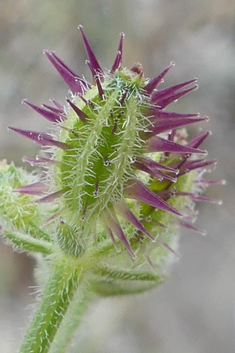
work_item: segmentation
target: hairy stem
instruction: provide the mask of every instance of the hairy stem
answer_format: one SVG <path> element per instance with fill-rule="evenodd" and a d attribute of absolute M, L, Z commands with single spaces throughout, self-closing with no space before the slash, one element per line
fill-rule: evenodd
<path fill-rule="evenodd" d="M 78 289 L 63 320 L 59 329 L 51 346 L 50 353 L 64 353 L 71 343 L 74 334 L 82 320 L 84 315 L 87 310 L 89 305 L 97 296 L 90 288 L 90 286 L 81 286 L 83 287 Z"/>
<path fill-rule="evenodd" d="M 81 267 L 77 262 L 70 258 L 61 257 L 56 259 L 51 269 L 51 275 L 44 291 L 39 307 L 36 312 L 30 327 L 21 347 L 20 353 L 47 353 L 49 350 L 52 342 L 60 326 L 62 320 L 69 307 L 71 301 L 78 287 L 79 283 L 81 283 L 83 276 Z"/>

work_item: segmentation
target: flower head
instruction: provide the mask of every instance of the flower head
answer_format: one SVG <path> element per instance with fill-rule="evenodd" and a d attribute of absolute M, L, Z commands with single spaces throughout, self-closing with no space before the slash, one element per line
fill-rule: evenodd
<path fill-rule="evenodd" d="M 97 260 L 108 248 L 106 258 L 103 264 L 107 264 L 107 257 L 116 270 L 115 259 L 122 257 L 121 266 L 127 268 L 127 252 L 135 260 L 136 268 L 147 264 L 159 269 L 162 275 L 162 264 L 168 263 L 169 258 L 176 249 L 177 229 L 181 226 L 204 233 L 189 222 L 195 220 L 194 201 L 217 202 L 201 195 L 207 185 L 214 182 L 202 179 L 207 167 L 217 162 L 205 160 L 207 152 L 200 147 L 211 132 L 201 134 L 199 130 L 189 141 L 185 126 L 201 122 L 208 121 L 208 117 L 200 117 L 198 113 L 192 114 L 176 113 L 165 109 L 169 104 L 197 88 L 196 78 L 164 89 L 158 89 L 168 71 L 174 66 L 173 62 L 156 77 L 150 80 L 145 78 L 141 64 L 136 64 L 130 69 L 122 68 L 123 33 L 121 33 L 116 56 L 110 71 L 102 69 L 84 33 L 82 26 L 79 26 L 88 58 L 87 63 L 92 75 L 92 84 L 70 69 L 53 51 L 44 50 L 45 55 L 71 89 L 65 106 L 52 99 L 53 106 L 45 104 L 39 107 L 24 99 L 24 103 L 48 120 L 54 125 L 51 133 L 43 133 L 10 127 L 10 129 L 32 140 L 43 147 L 43 152 L 35 159 L 24 157 L 25 161 L 40 167 L 46 172 L 41 180 L 15 189 L 21 194 L 36 195 L 36 205 L 45 204 L 49 214 L 42 227 L 54 227 L 57 238 L 50 240 L 68 255 L 79 257 L 97 253 Z M 115 275 L 107 272 L 107 267 L 103 267 L 106 279 Z M 93 268 L 93 274 L 98 270 Z M 111 241 L 114 246 L 110 247 Z"/>

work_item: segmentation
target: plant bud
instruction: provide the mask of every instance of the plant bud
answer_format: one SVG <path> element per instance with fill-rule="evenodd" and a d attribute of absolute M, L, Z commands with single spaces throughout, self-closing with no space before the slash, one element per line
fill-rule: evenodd
<path fill-rule="evenodd" d="M 116 56 L 110 71 L 102 69 L 81 27 L 81 32 L 88 58 L 87 64 L 92 73 L 92 83 L 78 75 L 51 51 L 44 50 L 46 56 L 70 88 L 69 96 L 64 107 L 52 98 L 53 106 L 44 104 L 40 108 L 24 99 L 24 103 L 48 120 L 53 123 L 53 132 L 47 133 L 10 128 L 16 132 L 32 140 L 43 148 L 43 153 L 35 159 L 25 157 L 25 160 L 47 170 L 47 176 L 39 182 L 26 186 L 16 185 L 21 194 L 40 196 L 36 201 L 37 206 L 44 205 L 49 215 L 45 225 L 47 234 L 56 233 L 57 237 L 52 239 L 66 255 L 83 259 L 93 285 L 94 290 L 104 295 L 137 292 L 148 289 L 161 282 L 168 269 L 169 264 L 177 257 L 178 228 L 183 227 L 205 234 L 202 230 L 196 228 L 189 220 L 195 220 L 194 201 L 216 202 L 201 195 L 208 182 L 201 178 L 208 165 L 213 164 L 217 161 L 206 161 L 207 152 L 199 147 L 210 134 L 197 132 L 193 138 L 189 139 L 185 127 L 192 124 L 208 121 L 208 117 L 200 117 L 198 113 L 176 113 L 166 109 L 167 106 L 198 87 L 195 78 L 164 89 L 158 89 L 165 75 L 174 66 L 173 62 L 157 76 L 150 80 L 145 78 L 141 63 L 136 64 L 130 69 L 122 67 L 123 34 L 121 34 Z M 26 211 L 22 219 L 29 215 Z M 31 204 L 30 210 L 35 210 Z"/>

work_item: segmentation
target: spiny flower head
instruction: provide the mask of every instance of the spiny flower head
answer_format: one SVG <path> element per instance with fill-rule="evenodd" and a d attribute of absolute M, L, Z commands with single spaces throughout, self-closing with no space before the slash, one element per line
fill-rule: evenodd
<path fill-rule="evenodd" d="M 65 254 L 77 257 L 88 256 L 97 252 L 97 260 L 108 248 L 108 256 L 103 260 L 103 276 L 116 276 L 107 272 L 108 260 L 116 270 L 118 262 L 115 260 L 122 257 L 121 266 L 127 268 L 126 254 L 129 253 L 137 268 L 147 263 L 160 269 L 162 274 L 162 264 L 168 261 L 168 253 L 172 255 L 176 246 L 176 230 L 181 226 L 202 232 L 189 222 L 195 218 L 194 201 L 215 201 L 200 195 L 207 185 L 216 182 L 204 180 L 202 176 L 207 166 L 215 164 L 217 161 L 205 161 L 207 152 L 199 147 L 211 132 L 201 134 L 199 130 L 189 142 L 185 126 L 209 120 L 197 114 L 182 114 L 164 110 L 168 105 L 197 88 L 195 78 L 164 89 L 158 89 L 168 71 L 174 66 L 173 62 L 158 76 L 150 80 L 145 78 L 141 64 L 136 64 L 130 69 L 122 68 L 123 34 L 121 34 L 116 56 L 110 71 L 102 69 L 84 33 L 82 26 L 79 26 L 88 57 L 87 64 L 92 72 L 92 84 L 72 71 L 53 51 L 44 50 L 46 56 L 70 88 L 70 94 L 64 107 L 52 98 L 53 106 L 45 104 L 39 107 L 25 100 L 24 103 L 48 120 L 55 126 L 50 134 L 10 127 L 10 129 L 32 140 L 43 147 L 43 151 L 36 159 L 24 157 L 25 161 L 40 167 L 46 172 L 41 180 L 28 185 L 20 186 L 15 190 L 21 194 L 36 195 L 36 205 L 44 204 L 51 216 L 41 225 L 46 229 L 48 225 L 55 228 L 56 238 L 51 239 Z M 111 241 L 114 246 L 110 247 Z"/>

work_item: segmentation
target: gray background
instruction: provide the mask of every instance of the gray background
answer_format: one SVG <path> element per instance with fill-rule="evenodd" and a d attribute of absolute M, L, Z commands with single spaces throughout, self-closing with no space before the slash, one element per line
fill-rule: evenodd
<path fill-rule="evenodd" d="M 208 196 L 223 199 L 223 206 L 200 204 L 197 225 L 207 230 L 207 238 L 191 232 L 182 232 L 180 253 L 182 258 L 173 268 L 168 280 L 161 288 L 142 295 L 101 301 L 90 310 L 79 336 L 81 352 L 88 353 L 218 353 L 235 351 L 235 236 L 235 214 L 234 210 L 235 188 L 234 178 L 235 155 L 234 151 L 235 117 L 235 19 L 235 0 L 115 0 L 111 1 L 99 0 L 82 1 L 68 0 L 37 0 L 1 0 L 0 23 L 0 159 L 15 160 L 17 165 L 21 165 L 22 155 L 33 156 L 37 153 L 37 146 L 7 130 L 8 125 L 46 131 L 47 123 L 20 102 L 25 97 L 36 104 L 47 103 L 51 96 L 63 103 L 68 89 L 41 51 L 44 49 L 53 50 L 79 74 L 85 74 L 90 80 L 90 75 L 84 62 L 86 58 L 77 25 L 82 24 L 103 67 L 110 67 L 115 54 L 120 32 L 125 32 L 124 53 L 124 66 L 131 67 L 137 60 L 144 65 L 146 77 L 151 77 L 157 74 L 173 60 L 177 63 L 166 78 L 165 87 L 191 78 L 195 76 L 199 79 L 199 90 L 182 99 L 171 108 L 183 112 L 198 112 L 211 117 L 210 122 L 202 127 L 213 131 L 213 135 L 203 146 L 209 150 L 210 159 L 216 158 L 219 162 L 213 178 L 227 180 L 226 187 L 216 186 L 207 191 Z M 32 303 L 36 300 L 32 294 L 34 284 L 33 275 L 34 260 L 27 256 L 15 253 L 1 242 L 0 249 L 0 352 L 14 353 L 27 325 Z"/>

